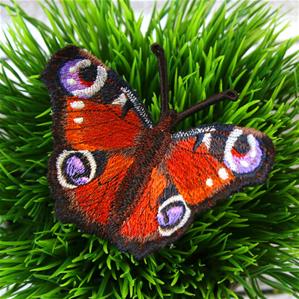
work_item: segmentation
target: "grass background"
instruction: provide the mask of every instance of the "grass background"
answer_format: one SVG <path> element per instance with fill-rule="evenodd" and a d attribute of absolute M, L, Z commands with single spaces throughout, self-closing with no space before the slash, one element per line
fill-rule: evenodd
<path fill-rule="evenodd" d="M 0 44 L 0 48 L 10 60 L 1 60 L 0 83 L 0 135 L 0 279 L 0 286 L 6 290 L 5 298 L 181 298 L 192 296 L 198 298 L 242 298 L 235 290 L 235 285 L 242 285 L 250 298 L 265 298 L 257 282 L 261 281 L 277 290 L 298 296 L 299 290 L 298 256 L 299 240 L 298 179 L 299 127 L 294 118 L 298 111 L 298 53 L 288 54 L 297 37 L 283 42 L 278 42 L 281 14 L 259 1 L 224 2 L 206 21 L 215 1 L 168 1 L 162 9 L 153 11 L 151 20 L 145 33 L 141 30 L 142 18 L 136 18 L 129 2 L 121 0 L 114 4 L 109 1 L 73 1 L 63 1 L 59 7 L 55 1 L 41 2 L 48 19 L 47 24 L 30 16 L 15 3 L 6 7 L 12 18 L 12 25 L 5 33 L 8 39 Z M 215 208 L 200 215 L 180 241 L 141 261 L 137 261 L 128 254 L 123 254 L 105 241 L 93 236 L 82 234 L 72 225 L 63 225 L 56 221 L 46 179 L 47 160 L 51 150 L 51 121 L 49 95 L 38 77 L 51 54 L 69 43 L 87 48 L 125 78 L 148 106 L 154 119 L 159 117 L 159 84 L 156 61 L 148 46 L 155 41 L 163 45 L 167 54 L 172 105 L 180 111 L 214 93 L 229 88 L 234 88 L 241 94 L 237 103 L 223 103 L 208 109 L 185 121 L 180 127 L 185 129 L 202 123 L 221 122 L 253 127 L 266 132 L 274 141 L 277 153 L 275 166 L 267 183 L 262 186 L 248 188 L 223 202 Z M 44 42 L 38 44 L 31 32 L 34 27 Z"/>

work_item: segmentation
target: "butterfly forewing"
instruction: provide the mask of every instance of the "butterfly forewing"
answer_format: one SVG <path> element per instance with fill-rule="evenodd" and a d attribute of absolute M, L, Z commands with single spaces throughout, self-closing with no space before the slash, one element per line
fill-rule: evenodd
<path fill-rule="evenodd" d="M 173 134 L 173 141 L 171 153 L 166 160 L 167 168 L 175 184 L 179 191 L 184 197 L 189 205 L 196 207 L 200 209 L 204 206 L 210 206 L 214 204 L 215 199 L 224 198 L 244 186 L 257 184 L 264 181 L 271 168 L 274 157 L 274 150 L 272 142 L 266 135 L 256 130 L 247 128 L 243 128 L 231 125 L 214 125 L 210 126 L 202 126 L 187 132 L 180 132 Z"/>

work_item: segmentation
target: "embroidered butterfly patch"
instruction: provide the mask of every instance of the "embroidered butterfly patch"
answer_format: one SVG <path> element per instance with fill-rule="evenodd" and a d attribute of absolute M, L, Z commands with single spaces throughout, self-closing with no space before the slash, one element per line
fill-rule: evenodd
<path fill-rule="evenodd" d="M 174 132 L 174 126 L 184 118 L 197 111 L 224 99 L 236 100 L 237 96 L 236 92 L 230 90 L 216 95 L 180 113 L 169 108 L 166 66 L 163 49 L 155 43 L 152 48 L 159 61 L 162 100 L 160 121 L 155 125 L 135 93 L 122 78 L 85 50 L 73 46 L 69 46 L 57 52 L 51 59 L 43 75 L 43 79 L 49 90 L 52 98 L 54 150 L 49 162 L 49 182 L 55 202 L 57 218 L 64 222 L 76 224 L 82 231 L 95 234 L 103 238 L 107 238 L 121 250 L 130 252 L 138 258 L 143 257 L 155 250 L 179 238 L 191 223 L 196 213 L 214 205 L 219 200 L 227 197 L 244 186 L 262 183 L 269 172 L 274 158 L 274 150 L 272 142 L 265 134 L 250 128 L 243 128 L 233 125 L 204 125 L 185 131 Z"/>

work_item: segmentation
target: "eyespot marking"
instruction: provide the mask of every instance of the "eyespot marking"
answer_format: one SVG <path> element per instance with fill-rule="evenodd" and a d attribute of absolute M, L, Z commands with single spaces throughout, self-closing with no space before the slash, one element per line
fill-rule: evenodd
<path fill-rule="evenodd" d="M 72 77 L 71 79 L 67 79 L 67 83 L 70 85 L 72 85 L 76 84 L 76 82 Z"/>
<path fill-rule="evenodd" d="M 88 151 L 70 151 L 64 150 L 58 157 L 56 161 L 57 177 L 60 184 L 63 188 L 73 189 L 79 186 L 86 184 L 91 181 L 94 177 L 96 172 L 96 163 L 94 158 L 92 154 Z"/>
<path fill-rule="evenodd" d="M 160 206 L 158 210 L 157 219 L 159 226 L 158 230 L 161 236 L 169 236 L 173 234 L 177 230 L 185 225 L 190 217 L 191 211 L 187 205 L 185 201 L 181 195 L 174 195 L 163 202 Z"/>
<path fill-rule="evenodd" d="M 238 174 L 244 174 L 252 172 L 260 166 L 262 158 L 263 153 L 258 140 L 251 134 L 244 136 L 247 138 L 238 145 L 237 144 L 237 140 L 243 136 L 243 131 L 239 129 L 234 129 L 230 134 L 226 143 L 224 153 L 224 162 L 228 168 Z M 243 148 L 237 149 L 234 147 L 237 145 L 237 147 L 243 146 Z M 247 144 L 244 143 L 247 142 Z"/>
<path fill-rule="evenodd" d="M 100 65 L 96 66 L 92 65 L 91 61 L 88 59 L 76 59 L 68 62 L 63 65 L 59 73 L 62 86 L 71 94 L 80 98 L 90 98 L 101 89 L 104 85 L 107 78 L 107 72 L 105 68 Z M 96 68 L 95 78 L 90 81 L 92 79 L 86 79 L 81 72 L 85 69 L 93 66 Z M 90 70 L 87 70 L 87 72 L 90 76 Z"/>

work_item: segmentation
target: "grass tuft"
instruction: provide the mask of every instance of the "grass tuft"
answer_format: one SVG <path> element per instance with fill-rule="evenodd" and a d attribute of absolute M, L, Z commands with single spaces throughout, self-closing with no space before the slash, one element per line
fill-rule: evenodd
<path fill-rule="evenodd" d="M 109 1 L 64 1 L 60 5 L 55 1 L 40 1 L 47 18 L 45 23 L 30 16 L 15 2 L 9 5 L 1 4 L 10 14 L 13 23 L 6 33 L 6 41 L 0 44 L 1 49 L 10 60 L 1 60 L 0 84 L 0 287 L 6 293 L 1 297 L 18 299 L 33 298 L 181 298 L 243 298 L 235 290 L 235 285 L 242 285 L 250 298 L 267 298 L 258 285 L 259 280 L 279 291 L 298 297 L 299 289 L 298 253 L 299 249 L 299 211 L 298 198 L 299 126 L 294 117 L 299 113 L 298 96 L 298 53 L 289 54 L 289 50 L 299 38 L 277 41 L 280 14 L 261 1 L 226 1 L 211 14 L 215 1 L 169 1 L 159 10 L 154 8 L 146 33 L 140 30 L 144 18 L 135 16 L 129 0 Z M 68 44 L 74 44 L 88 49 L 123 76 L 138 93 L 149 109 L 154 120 L 158 120 L 160 95 L 156 58 L 149 50 L 151 42 L 158 42 L 166 49 L 172 106 L 180 111 L 214 93 L 233 87 L 240 93 L 240 99 L 233 103 L 221 103 L 186 119 L 178 129 L 185 129 L 204 123 L 232 123 L 256 128 L 268 134 L 276 144 L 276 161 L 268 182 L 261 186 L 246 188 L 200 216 L 180 241 L 139 262 L 128 254 L 123 254 L 105 241 L 93 236 L 80 233 L 74 225 L 60 224 L 55 217 L 46 178 L 48 158 L 52 149 L 50 103 L 48 93 L 39 76 L 51 54 Z M 32 27 L 38 32 L 44 43 L 43 48 L 32 34 Z"/>

